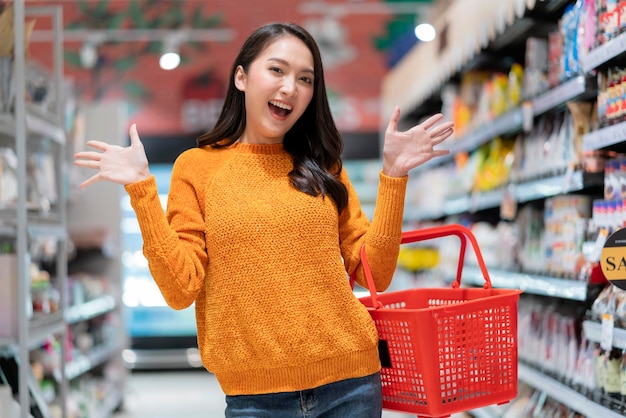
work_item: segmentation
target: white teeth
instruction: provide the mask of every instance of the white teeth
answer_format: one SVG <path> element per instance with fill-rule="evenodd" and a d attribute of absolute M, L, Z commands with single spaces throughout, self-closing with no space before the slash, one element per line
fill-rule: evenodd
<path fill-rule="evenodd" d="M 271 104 L 277 107 L 290 111 L 292 110 L 291 106 L 288 105 L 281 102 L 275 101 L 270 101 L 270 105 Z"/>

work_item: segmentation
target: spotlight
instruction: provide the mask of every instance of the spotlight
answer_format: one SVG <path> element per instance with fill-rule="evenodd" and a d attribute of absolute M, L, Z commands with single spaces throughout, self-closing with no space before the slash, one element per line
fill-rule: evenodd
<path fill-rule="evenodd" d="M 415 35 L 420 41 L 425 42 L 429 42 L 434 40 L 436 36 L 435 28 L 431 24 L 423 23 L 416 26 L 415 31 Z"/>
<path fill-rule="evenodd" d="M 164 70 L 172 70 L 178 67 L 181 60 L 180 55 L 176 52 L 167 52 L 160 56 L 159 65 Z"/>
<path fill-rule="evenodd" d="M 87 42 L 82 45 L 79 53 L 81 65 L 84 67 L 82 68 L 90 69 L 94 67 L 96 63 L 98 58 L 98 54 L 97 47 L 92 43 Z"/>
<path fill-rule="evenodd" d="M 178 67 L 180 63 L 181 59 L 179 53 L 179 47 L 180 41 L 178 37 L 172 36 L 168 36 L 163 42 L 163 53 L 160 58 L 159 63 L 160 67 L 164 70 L 172 70 Z"/>

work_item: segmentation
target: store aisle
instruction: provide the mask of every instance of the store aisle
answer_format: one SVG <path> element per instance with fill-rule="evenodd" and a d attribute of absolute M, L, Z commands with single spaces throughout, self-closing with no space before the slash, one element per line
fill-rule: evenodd
<path fill-rule="evenodd" d="M 214 376 L 202 370 L 191 370 L 189 371 L 166 371 L 152 372 L 134 371 L 129 376 L 126 388 L 124 406 L 123 410 L 113 418 L 223 418 L 225 406 L 224 396 Z M 383 418 L 407 418 L 415 416 L 384 411 Z"/>

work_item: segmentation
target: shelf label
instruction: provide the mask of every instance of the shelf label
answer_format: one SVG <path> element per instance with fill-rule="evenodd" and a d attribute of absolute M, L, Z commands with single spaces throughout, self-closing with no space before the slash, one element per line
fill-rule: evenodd
<path fill-rule="evenodd" d="M 614 322 L 613 315 L 609 314 L 604 314 L 602 317 L 602 324 L 601 339 L 600 343 L 601 347 L 605 350 L 611 350 L 613 346 Z"/>
<path fill-rule="evenodd" d="M 616 125 L 600 129 L 583 136 L 583 150 L 587 151 L 600 149 L 626 140 L 626 123 L 621 123 Z"/>
<path fill-rule="evenodd" d="M 533 108 L 533 103 L 529 101 L 523 102 L 522 111 L 522 124 L 524 132 L 531 132 L 533 128 L 534 122 L 534 116 L 535 116 Z"/>
<path fill-rule="evenodd" d="M 584 76 L 578 76 L 541 95 L 532 102 L 534 116 L 537 116 L 557 106 L 567 102 L 584 93 L 586 84 Z"/>
<path fill-rule="evenodd" d="M 594 69 L 615 57 L 626 51 L 626 35 L 623 34 L 614 39 L 589 52 L 582 62 L 583 71 L 588 72 Z"/>
<path fill-rule="evenodd" d="M 515 220 L 517 213 L 517 201 L 515 197 L 515 185 L 512 184 L 504 190 L 502 196 L 502 200 L 500 208 L 500 217 L 505 220 Z"/>

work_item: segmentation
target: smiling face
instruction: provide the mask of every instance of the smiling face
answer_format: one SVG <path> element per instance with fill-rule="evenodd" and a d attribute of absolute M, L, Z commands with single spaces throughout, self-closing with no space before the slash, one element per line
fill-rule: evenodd
<path fill-rule="evenodd" d="M 239 141 L 243 143 L 262 143 L 269 144 L 282 142 L 285 135 L 305 111 L 311 101 L 314 91 L 314 62 L 312 53 L 301 40 L 291 35 L 285 35 L 278 38 L 267 46 L 250 65 L 247 72 L 241 66 L 237 67 L 234 80 L 236 88 L 243 92 L 245 96 L 246 120 L 245 130 Z"/>

